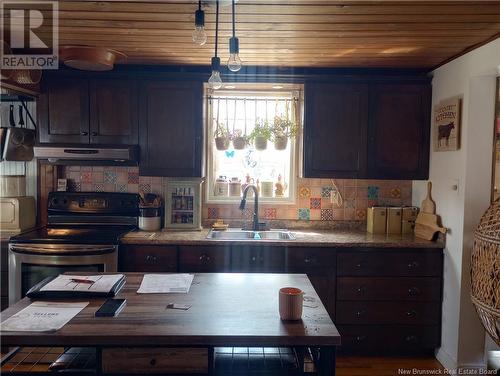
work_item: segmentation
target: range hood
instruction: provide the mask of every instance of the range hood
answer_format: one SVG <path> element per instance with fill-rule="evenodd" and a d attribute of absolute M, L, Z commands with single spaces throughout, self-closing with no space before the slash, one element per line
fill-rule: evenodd
<path fill-rule="evenodd" d="M 116 147 L 110 146 L 103 146 L 95 148 L 90 147 L 50 146 L 34 146 L 34 156 L 39 159 L 46 159 L 51 163 L 68 165 L 72 164 L 89 165 L 137 165 L 139 158 L 139 147 L 135 145 L 133 146 L 120 146 Z"/>

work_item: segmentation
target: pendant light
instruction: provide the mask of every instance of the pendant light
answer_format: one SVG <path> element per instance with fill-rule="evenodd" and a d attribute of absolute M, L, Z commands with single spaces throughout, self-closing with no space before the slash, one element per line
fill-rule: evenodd
<path fill-rule="evenodd" d="M 204 12 L 201 8 L 201 0 L 199 0 L 198 5 L 198 10 L 196 10 L 195 15 L 195 28 L 192 34 L 192 38 L 193 42 L 201 46 L 205 44 L 207 40 L 207 36 L 205 30 L 205 16 Z"/>
<path fill-rule="evenodd" d="M 229 70 L 235 72 L 240 71 L 242 64 L 241 60 L 239 56 L 239 41 L 235 34 L 235 0 L 232 0 L 232 36 L 229 41 L 229 49 L 230 55 L 227 64 Z"/>
<path fill-rule="evenodd" d="M 220 89 L 222 86 L 222 81 L 220 75 L 220 59 L 217 55 L 218 39 L 218 33 L 219 11 L 219 0 L 216 0 L 216 13 L 215 36 L 215 53 L 211 60 L 211 65 L 212 73 L 208 81 L 209 87 L 213 89 Z"/>

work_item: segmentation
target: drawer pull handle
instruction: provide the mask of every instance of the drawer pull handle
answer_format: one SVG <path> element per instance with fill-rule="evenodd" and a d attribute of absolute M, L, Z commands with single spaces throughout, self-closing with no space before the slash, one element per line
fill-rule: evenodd
<path fill-rule="evenodd" d="M 414 269 L 419 267 L 419 263 L 417 261 L 413 261 L 408 264 L 408 269 Z"/>
<path fill-rule="evenodd" d="M 96 136 L 99 134 L 96 132 L 92 132 L 91 135 L 95 137 Z"/>
<path fill-rule="evenodd" d="M 406 316 L 409 317 L 416 317 L 417 315 L 417 311 L 413 310 L 409 310 L 406 312 Z"/>
<path fill-rule="evenodd" d="M 358 287 L 356 291 L 360 294 L 362 294 L 366 292 L 366 288 L 365 286 L 362 286 Z"/>
<path fill-rule="evenodd" d="M 307 257 L 304 259 L 304 263 L 314 263 L 318 262 L 316 260 L 316 258 L 311 258 Z"/>
<path fill-rule="evenodd" d="M 362 262 L 360 262 L 355 265 L 357 266 L 355 267 L 360 268 L 364 267 L 364 263 Z"/>
<path fill-rule="evenodd" d="M 157 263 L 157 257 L 155 256 L 147 255 L 145 258 L 146 262 L 150 263 L 154 264 L 152 263 Z"/>
<path fill-rule="evenodd" d="M 359 318 L 360 317 L 364 316 L 366 312 L 363 310 L 359 310 L 361 311 L 357 311 L 355 314 L 355 316 Z"/>
<path fill-rule="evenodd" d="M 88 134 L 88 132 L 83 131 L 79 134 L 82 136 L 87 136 Z"/>
<path fill-rule="evenodd" d="M 412 287 L 408 289 L 408 294 L 411 296 L 415 296 L 420 294 L 420 290 L 416 287 Z"/>
<path fill-rule="evenodd" d="M 200 262 L 203 263 L 209 263 L 211 259 L 207 254 L 202 254 L 199 258 Z"/>
<path fill-rule="evenodd" d="M 417 338 L 417 336 L 413 335 L 408 335 L 407 337 L 406 335 L 405 341 L 408 342 L 416 342 Z"/>
<path fill-rule="evenodd" d="M 360 336 L 356 336 L 355 339 L 357 342 L 361 342 L 366 340 L 366 336 L 362 335 Z"/>
<path fill-rule="evenodd" d="M 155 366 L 157 361 L 155 360 L 157 359 L 153 358 L 150 360 L 150 365 L 153 366 Z"/>
<path fill-rule="evenodd" d="M 251 259 L 252 262 L 256 262 L 257 261 L 257 257 L 256 256 L 252 256 Z"/>

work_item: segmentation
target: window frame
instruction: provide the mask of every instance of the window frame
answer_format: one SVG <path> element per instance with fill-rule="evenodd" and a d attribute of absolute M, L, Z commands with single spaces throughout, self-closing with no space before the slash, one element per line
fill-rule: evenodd
<path fill-rule="evenodd" d="M 210 122 L 213 117 L 213 106 L 208 102 L 212 96 L 237 96 L 243 92 L 249 96 L 256 96 L 265 94 L 271 96 L 285 96 L 291 92 L 293 97 L 297 98 L 299 130 L 297 135 L 292 139 L 289 140 L 290 144 L 290 169 L 288 185 L 288 197 L 282 198 L 278 198 L 274 197 L 270 198 L 259 196 L 259 202 L 264 204 L 281 205 L 297 204 L 297 184 L 300 177 L 299 168 L 302 155 L 303 119 L 304 90 L 303 85 L 265 84 L 260 85 L 250 84 L 245 89 L 245 84 L 235 84 L 239 89 L 220 89 L 215 91 L 211 89 L 205 83 L 204 88 L 205 119 L 206 141 L 205 149 L 206 151 L 206 178 L 204 183 L 203 192 L 206 204 L 229 204 L 238 203 L 242 197 L 222 197 L 213 195 L 213 186 L 215 181 L 214 170 L 214 157 L 213 153 L 215 149 L 214 134 L 213 124 Z M 277 89 L 272 87 L 278 85 L 283 88 Z M 271 143 L 269 147 L 273 147 Z"/>

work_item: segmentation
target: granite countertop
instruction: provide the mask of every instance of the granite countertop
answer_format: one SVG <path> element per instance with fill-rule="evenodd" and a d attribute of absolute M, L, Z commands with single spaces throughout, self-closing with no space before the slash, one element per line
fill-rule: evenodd
<path fill-rule="evenodd" d="M 375 235 L 362 231 L 340 231 L 336 230 L 330 231 L 306 229 L 308 230 L 292 230 L 296 237 L 296 240 L 233 240 L 206 239 L 209 229 L 204 229 L 200 231 L 180 231 L 166 230 L 154 232 L 136 231 L 131 232 L 122 237 L 121 242 L 125 244 L 156 245 L 186 245 L 251 244 L 281 245 L 294 246 L 335 247 L 368 247 L 391 248 L 444 248 L 444 242 L 440 240 L 436 241 L 429 241 L 416 238 L 412 235 Z"/>

